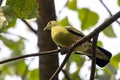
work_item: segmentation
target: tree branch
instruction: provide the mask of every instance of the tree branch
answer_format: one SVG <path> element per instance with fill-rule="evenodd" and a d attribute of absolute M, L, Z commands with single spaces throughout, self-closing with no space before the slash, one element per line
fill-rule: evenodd
<path fill-rule="evenodd" d="M 102 24 L 95 29 L 93 30 L 95 31 L 93 31 L 88 35 L 84 37 L 75 43 L 71 46 L 70 45 L 69 51 L 65 54 L 67 54 L 63 62 L 62 63 L 51 77 L 49 80 L 54 80 L 54 79 L 62 69 L 65 64 L 69 58 L 72 52 L 76 47 L 80 45 L 86 41 L 90 40 L 92 37 L 98 34 L 103 30 L 106 28 L 120 17 L 120 11 L 118 12 L 113 16 L 111 17 Z"/>
<path fill-rule="evenodd" d="M 66 54 L 64 61 L 62 63 L 55 72 L 51 77 L 49 80 L 54 80 L 54 79 L 62 69 L 69 58 L 73 50 L 73 49 L 70 48 L 68 51 L 67 53 L 66 51 L 67 56 Z M 73 48 L 73 47 L 72 46 L 72 48 Z"/>
<path fill-rule="evenodd" d="M 98 33 L 97 35 L 93 37 L 92 50 L 92 58 L 91 69 L 90 80 L 94 80 L 95 71 L 96 67 L 96 46 L 98 37 Z"/>
<path fill-rule="evenodd" d="M 21 19 L 29 28 L 29 29 L 35 33 L 36 35 L 37 33 L 37 31 L 33 29 L 31 25 L 27 23 L 29 22 L 25 21 L 27 20 Z"/>
<path fill-rule="evenodd" d="M 105 8 L 109 14 L 111 17 L 112 15 L 112 14 L 108 7 L 107 7 L 103 1 L 104 0 L 100 0 L 100 2 Z M 117 19 L 116 21 L 120 26 L 120 23 Z"/>
<path fill-rule="evenodd" d="M 0 7 L 2 4 L 3 0 L 0 0 Z"/>
<path fill-rule="evenodd" d="M 64 74 L 67 80 L 71 80 L 69 76 L 65 70 L 62 70 L 62 71 Z"/>
<path fill-rule="evenodd" d="M 62 49 L 57 49 L 55 50 L 47 51 L 36 53 L 28 54 L 16 57 L 11 58 L 4 60 L 0 61 L 0 65 L 1 64 L 13 61 L 25 58 L 30 57 L 37 56 L 41 56 L 51 54 L 56 54 L 54 53 L 62 51 Z"/>
<path fill-rule="evenodd" d="M 70 0 L 66 1 L 65 5 L 64 5 L 58 13 L 60 14 L 67 5 L 69 1 Z"/>

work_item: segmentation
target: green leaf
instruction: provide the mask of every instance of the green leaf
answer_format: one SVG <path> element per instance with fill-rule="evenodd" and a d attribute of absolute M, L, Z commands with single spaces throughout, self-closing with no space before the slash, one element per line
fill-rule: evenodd
<path fill-rule="evenodd" d="M 111 62 L 110 60 L 111 65 L 115 67 L 117 70 L 119 68 L 120 58 L 120 53 L 112 57 Z"/>
<path fill-rule="evenodd" d="M 77 3 L 76 5 L 77 1 L 75 0 L 69 0 L 67 4 L 67 7 L 72 10 L 77 10 Z"/>
<path fill-rule="evenodd" d="M 11 54 L 15 56 L 21 55 L 21 54 L 24 49 L 24 42 L 22 38 L 21 38 L 17 41 L 15 41 L 8 39 L 7 38 L 2 36 L 1 34 L 0 36 L 0 40 L 2 40 L 5 45 L 10 49 L 12 50 L 14 54 Z"/>
<path fill-rule="evenodd" d="M 117 4 L 118 2 L 118 6 L 120 6 L 120 0 L 118 0 Z"/>
<path fill-rule="evenodd" d="M 8 63 L 4 65 L 0 68 L 2 72 L 2 74 L 4 74 L 15 75 L 16 73 L 16 67 L 17 63 L 16 65 L 17 62 L 12 63 L 14 62 L 10 63 Z M 8 67 L 9 67 L 9 68 L 8 69 Z"/>
<path fill-rule="evenodd" d="M 20 76 L 23 76 L 24 74 L 24 77 L 26 72 L 27 74 L 27 66 L 24 61 L 25 60 L 20 60 L 22 61 L 16 61 L 9 63 L 3 64 L 5 65 L 0 66 L 0 69 L 3 75 L 4 73 L 6 75 L 7 74 L 12 75 L 16 75 L 16 74 Z"/>
<path fill-rule="evenodd" d="M 16 72 L 15 68 L 16 70 L 15 66 L 16 68 L 15 63 L 7 63 L 7 64 L 3 66 L 0 68 L 2 72 L 2 74 L 4 74 L 15 75 L 16 74 L 15 70 Z M 9 67 L 9 68 L 8 69 L 8 67 Z"/>
<path fill-rule="evenodd" d="M 115 80 L 115 76 L 117 71 L 112 65 L 108 64 L 109 65 L 105 65 L 107 66 L 102 69 L 97 68 L 99 69 L 96 69 L 96 74 L 95 79 L 104 80 Z M 103 71 L 102 72 L 100 75 L 99 71 Z"/>
<path fill-rule="evenodd" d="M 113 80 L 115 79 L 111 79 L 111 76 L 107 74 L 102 74 L 104 75 L 97 75 L 95 80 Z"/>
<path fill-rule="evenodd" d="M 16 71 L 18 75 L 23 76 L 24 75 L 25 76 L 25 73 L 27 73 L 28 72 L 28 66 L 25 64 L 25 61 L 22 60 L 22 61 L 19 61 L 19 62 L 18 61 L 16 66 Z M 28 75 L 26 74 L 26 75 Z"/>
<path fill-rule="evenodd" d="M 34 18 L 38 16 L 38 10 L 37 12 L 38 8 L 38 4 L 36 0 L 7 0 L 7 5 L 11 7 L 12 8 L 12 12 L 19 18 L 27 19 L 26 18 L 28 19 L 33 18 Z"/>
<path fill-rule="evenodd" d="M 103 45 L 101 41 L 99 41 L 97 42 L 97 46 L 98 46 L 102 47 Z"/>
<path fill-rule="evenodd" d="M 78 67 L 82 67 L 83 64 L 85 60 L 85 58 L 80 56 L 76 54 L 74 54 L 72 58 L 73 61 L 75 61 Z"/>
<path fill-rule="evenodd" d="M 73 53 L 70 57 L 66 64 L 66 66 L 65 70 L 68 74 L 69 73 L 70 67 L 72 64 L 70 63 L 75 62 L 77 66 L 77 70 L 73 73 L 69 74 L 71 79 L 74 80 L 80 80 L 80 78 L 79 74 L 80 70 L 83 65 L 85 61 L 85 58 L 80 56 L 81 55 L 75 54 Z M 65 76 L 63 79 L 64 80 L 66 80 Z"/>
<path fill-rule="evenodd" d="M 65 18 L 58 22 L 61 26 L 68 26 L 69 24 L 68 17 L 65 17 Z"/>
<path fill-rule="evenodd" d="M 85 60 L 85 58 L 80 56 L 81 55 L 73 54 L 72 54 L 69 59 L 66 65 L 66 71 L 70 72 L 69 71 L 69 69 L 72 62 L 75 62 L 77 64 L 78 70 L 81 68 Z"/>
<path fill-rule="evenodd" d="M 37 69 L 35 69 L 29 72 L 30 77 L 29 80 L 39 80 L 38 77 L 39 79 L 38 72 L 40 70 Z"/>
<path fill-rule="evenodd" d="M 3 12 L 6 19 L 4 22 L 4 24 L 0 29 L 0 34 L 2 32 L 6 32 L 9 28 L 14 27 L 15 27 L 16 22 L 16 18 L 13 12 L 12 13 L 12 8 L 8 6 L 4 6 L 0 9 L 2 9 L 2 13 Z"/>
<path fill-rule="evenodd" d="M 79 9 L 78 12 L 79 20 L 81 20 L 81 26 L 82 30 L 85 30 L 91 28 L 91 26 L 93 26 L 97 23 L 99 18 L 98 14 L 92 11 L 91 11 L 87 8 L 81 8 L 83 9 Z"/>
<path fill-rule="evenodd" d="M 16 22 L 16 18 L 14 18 L 14 20 L 13 18 L 11 22 L 8 22 L 8 24 L 3 26 L 0 30 L 0 33 L 5 32 L 10 28 L 15 27 Z"/>
<path fill-rule="evenodd" d="M 112 38 L 116 37 L 116 35 L 113 30 L 112 26 L 111 25 L 109 26 L 105 29 L 104 28 L 103 33 L 107 36 Z"/>
<path fill-rule="evenodd" d="M 112 75 L 117 73 L 117 69 L 113 66 L 110 64 L 109 63 L 106 67 L 110 73 Z"/>
<path fill-rule="evenodd" d="M 73 73 L 69 76 L 71 76 L 71 80 L 81 80 L 80 75 L 79 77 L 79 72 L 77 71 Z"/>
<path fill-rule="evenodd" d="M 13 8 L 10 6 L 4 6 L 3 5 L 2 10 L 5 16 L 7 21 L 10 22 L 15 18 L 16 18 L 14 11 L 13 13 Z"/>

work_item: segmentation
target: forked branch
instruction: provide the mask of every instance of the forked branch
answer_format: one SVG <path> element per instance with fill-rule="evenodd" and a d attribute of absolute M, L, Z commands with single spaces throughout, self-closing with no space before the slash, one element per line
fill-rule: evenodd
<path fill-rule="evenodd" d="M 67 53 L 66 52 L 66 56 L 64 60 L 60 66 L 59 68 L 58 66 L 58 68 L 54 74 L 53 74 L 49 80 L 54 80 L 54 79 L 62 69 L 69 58 L 72 52 L 76 47 L 80 45 L 86 41 L 90 40 L 92 38 L 97 35 L 106 28 L 120 17 L 120 11 L 118 12 L 107 20 L 102 24 L 95 29 L 88 35 L 84 37 L 75 43 L 71 46 L 70 47 Z"/>

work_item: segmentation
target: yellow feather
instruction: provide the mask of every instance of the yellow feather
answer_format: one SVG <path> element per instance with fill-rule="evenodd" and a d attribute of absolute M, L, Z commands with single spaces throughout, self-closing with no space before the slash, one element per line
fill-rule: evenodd
<path fill-rule="evenodd" d="M 76 33 L 80 34 L 84 36 L 84 34 L 77 30 L 75 30 L 76 29 L 75 28 L 68 26 L 70 27 L 66 26 L 67 27 L 59 26 L 58 23 L 55 21 L 51 21 L 53 22 L 49 22 L 46 28 L 44 29 L 51 30 L 51 36 L 53 40 L 56 44 L 57 45 L 63 47 L 69 47 L 70 46 L 77 41 L 82 38 L 81 36 L 73 34 L 74 33 L 69 32 L 66 28 L 66 27 L 72 29 L 74 29 L 73 31 L 77 31 Z M 92 43 L 90 41 L 86 41 L 86 42 L 76 48 L 74 51 L 81 53 L 85 55 L 91 56 L 92 52 L 91 54 L 92 50 Z M 96 57 L 100 58 L 101 59 L 108 59 L 106 60 L 110 59 L 103 53 L 98 49 L 97 48 L 97 53 Z"/>

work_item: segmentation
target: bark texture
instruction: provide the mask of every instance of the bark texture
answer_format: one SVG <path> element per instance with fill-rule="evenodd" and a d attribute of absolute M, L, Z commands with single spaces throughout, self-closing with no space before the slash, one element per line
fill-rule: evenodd
<path fill-rule="evenodd" d="M 43 29 L 46 25 L 48 22 L 48 21 L 52 20 L 56 20 L 55 10 L 54 1 L 55 0 L 38 0 L 39 6 L 39 14 L 41 16 L 37 19 L 38 25 L 38 44 L 40 51 L 47 51 L 57 49 L 57 47 L 53 42 L 51 38 L 50 33 L 49 31 L 44 31 Z M 58 67 L 59 64 L 58 59 L 58 55 L 56 54 L 53 54 L 51 55 L 40 56 L 39 58 L 39 62 L 40 60 L 39 66 L 40 72 L 39 70 L 40 74 L 40 80 L 49 80 L 49 79 Z M 55 80 L 58 80 L 58 78 L 57 76 Z"/>

